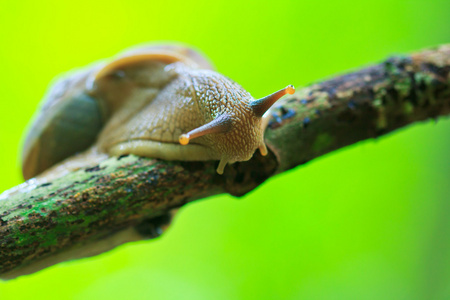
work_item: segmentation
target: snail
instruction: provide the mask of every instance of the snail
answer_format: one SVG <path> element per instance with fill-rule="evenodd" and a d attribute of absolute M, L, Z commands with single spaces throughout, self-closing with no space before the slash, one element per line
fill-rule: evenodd
<path fill-rule="evenodd" d="M 22 156 L 23 162 L 23 174 L 26 179 L 32 178 L 64 160 L 85 152 L 79 160 L 85 160 L 92 156 L 119 156 L 128 154 L 170 160 L 186 160 L 190 161 L 219 160 L 217 173 L 222 174 L 227 163 L 249 160 L 258 148 L 263 156 L 267 154 L 263 135 L 268 122 L 266 111 L 284 94 L 294 94 L 294 86 L 289 86 L 257 101 L 237 83 L 214 71 L 209 61 L 196 51 L 187 47 L 175 45 L 152 45 L 128 51 L 109 62 L 97 64 L 90 68 L 76 72 L 58 82 L 49 93 L 25 140 Z"/>

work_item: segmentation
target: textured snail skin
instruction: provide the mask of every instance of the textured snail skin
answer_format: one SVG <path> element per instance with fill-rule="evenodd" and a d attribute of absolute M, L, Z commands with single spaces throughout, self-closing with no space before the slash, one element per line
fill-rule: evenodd
<path fill-rule="evenodd" d="M 134 154 L 171 160 L 217 160 L 224 159 L 229 162 L 241 161 L 250 159 L 255 151 L 263 142 L 263 134 L 261 124 L 261 119 L 254 115 L 249 104 L 253 99 L 251 95 L 234 82 L 215 72 L 208 70 L 196 70 L 179 66 L 176 70 L 177 75 L 154 99 L 129 119 L 127 123 L 111 131 L 107 130 L 100 136 L 99 145 L 102 149 L 109 150 L 110 155 Z M 199 137 L 189 144 L 184 146 L 178 143 L 180 135 L 214 120 L 221 115 L 228 115 L 229 129 L 226 133 L 211 134 Z"/>
<path fill-rule="evenodd" d="M 24 152 L 23 177 L 29 178 L 38 174 L 58 162 L 52 157 L 69 158 L 59 169 L 72 169 L 86 161 L 96 161 L 89 157 L 91 153 L 100 158 L 104 154 L 115 156 L 130 154 L 168 160 L 220 160 L 217 172 L 221 175 L 227 163 L 249 160 L 258 147 L 264 156 L 267 152 L 263 138 L 263 134 L 265 127 L 262 114 L 279 98 L 286 93 L 293 93 L 293 86 L 257 101 L 237 83 L 214 71 L 205 58 L 193 50 L 185 47 L 166 45 L 160 45 L 131 51 L 107 64 L 99 64 L 84 74 L 81 84 L 71 85 L 58 96 L 50 96 L 46 103 L 69 103 L 75 99 L 74 95 L 84 95 L 96 100 L 99 111 L 94 119 L 104 125 L 94 132 L 97 137 L 90 147 L 85 148 L 87 154 L 75 156 L 70 150 L 78 141 L 66 142 L 66 145 L 59 144 L 58 137 L 52 132 L 58 132 L 59 136 L 64 135 L 65 129 L 64 120 L 51 118 L 47 121 L 45 113 L 52 115 L 59 115 L 63 106 L 57 106 L 52 110 L 43 110 L 38 118 L 46 122 L 35 124 L 29 134 Z M 48 149 L 49 144 L 58 145 Z M 74 113 L 73 104 L 69 113 Z M 91 132 L 85 136 L 93 136 Z"/>

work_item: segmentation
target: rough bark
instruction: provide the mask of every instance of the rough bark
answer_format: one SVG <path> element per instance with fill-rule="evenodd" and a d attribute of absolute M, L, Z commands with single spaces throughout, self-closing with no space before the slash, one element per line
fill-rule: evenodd
<path fill-rule="evenodd" d="M 365 139 L 377 137 L 414 122 L 450 114 L 450 44 L 411 55 L 392 57 L 381 63 L 300 89 L 294 95 L 287 97 L 271 111 L 272 117 L 265 135 L 270 154 L 264 158 L 257 153 L 252 160 L 227 166 L 222 176 L 216 174 L 215 169 L 217 162 L 171 162 L 132 156 L 110 158 L 96 166 L 90 166 L 46 183 L 38 183 L 33 179 L 0 196 L 0 277 L 8 278 L 36 270 L 71 257 L 63 257 L 26 271 L 20 271 L 25 267 L 68 251 L 76 252 L 86 246 L 122 233 L 132 227 L 138 238 L 151 237 L 158 234 L 158 228 L 167 221 L 169 211 L 189 202 L 214 194 L 225 193 L 240 196 L 256 187 L 271 176 L 302 164 L 326 153 Z M 134 238 L 121 238 L 111 246 Z"/>

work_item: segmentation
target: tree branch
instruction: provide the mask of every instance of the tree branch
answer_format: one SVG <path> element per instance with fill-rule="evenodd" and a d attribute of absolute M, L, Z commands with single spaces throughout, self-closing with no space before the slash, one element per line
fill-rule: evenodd
<path fill-rule="evenodd" d="M 256 153 L 252 160 L 227 166 L 223 176 L 217 175 L 215 169 L 217 162 L 171 162 L 132 156 L 110 158 L 96 166 L 89 166 L 46 183 L 33 179 L 3 194 L 0 198 L 0 277 L 10 278 L 35 271 L 60 261 L 99 253 L 127 241 L 153 237 L 158 234 L 161 226 L 170 221 L 168 217 L 171 210 L 194 200 L 221 193 L 229 193 L 236 196 L 242 195 L 256 187 L 271 176 L 299 165 L 329 152 L 362 140 L 379 136 L 414 122 L 450 114 L 450 44 L 438 48 L 407 56 L 393 57 L 380 64 L 372 66 L 306 87 L 287 98 L 271 111 L 272 117 L 265 135 L 270 152 L 265 158 Z"/>

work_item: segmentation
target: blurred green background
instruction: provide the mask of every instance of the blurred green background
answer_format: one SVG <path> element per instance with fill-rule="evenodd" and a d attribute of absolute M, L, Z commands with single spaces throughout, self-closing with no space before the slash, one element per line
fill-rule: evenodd
<path fill-rule="evenodd" d="M 96 257 L 57 265 L 35 274 L 0 284 L 0 299 L 450 299 L 450 158 L 450 118 L 413 125 L 376 140 L 369 140 L 327 155 L 270 180 L 254 191 L 239 199 L 228 196 L 214 197 L 184 206 L 166 235 L 156 240 L 128 244 Z M 237 81 L 256 97 L 262 97 L 288 84 L 299 86 L 350 69 L 378 61 L 392 54 L 409 52 L 430 46 L 450 42 L 450 1 L 284 1 L 118 1 L 46 1 L 1 1 L 0 6 L 0 158 L 1 162 L 0 191 L 21 183 L 19 150 L 22 134 L 52 80 L 61 73 L 113 55 L 127 47 L 150 41 L 180 41 L 197 47 L 211 59 L 219 71 Z"/>

